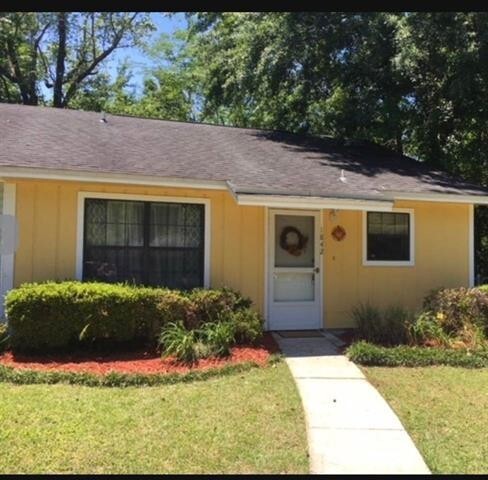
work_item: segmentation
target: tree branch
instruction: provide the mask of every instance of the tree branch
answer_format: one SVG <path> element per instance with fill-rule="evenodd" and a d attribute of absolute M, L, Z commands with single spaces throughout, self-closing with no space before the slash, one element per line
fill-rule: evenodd
<path fill-rule="evenodd" d="M 67 105 L 69 101 L 74 95 L 80 83 L 94 71 L 97 66 L 117 48 L 118 48 L 123 37 L 128 28 L 139 14 L 135 13 L 130 18 L 115 34 L 115 35 L 110 46 L 99 55 L 95 57 L 89 65 L 78 73 L 76 69 L 82 66 L 80 64 L 69 72 L 65 77 L 70 79 L 70 84 L 63 99 L 63 106 Z"/>

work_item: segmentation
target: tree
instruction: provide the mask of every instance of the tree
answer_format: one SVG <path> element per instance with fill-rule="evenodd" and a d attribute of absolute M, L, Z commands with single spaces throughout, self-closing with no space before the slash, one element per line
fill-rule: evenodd
<path fill-rule="evenodd" d="M 0 15 L 0 84 L 11 97 L 17 92 L 23 104 L 35 105 L 39 103 L 40 82 L 53 91 L 52 105 L 56 107 L 66 107 L 83 84 L 98 73 L 101 65 L 116 49 L 141 44 L 146 34 L 155 29 L 148 15 L 139 13 L 89 12 L 78 13 L 66 12 L 56 13 L 5 13 Z"/>
<path fill-rule="evenodd" d="M 189 15 L 189 43 L 195 45 L 193 64 L 206 72 L 202 77 L 203 118 L 221 118 L 225 123 L 308 132 L 321 135 L 374 141 L 398 151 L 407 153 L 469 179 L 481 179 L 488 186 L 487 152 L 488 36 L 488 13 L 394 13 L 372 12 L 349 13 L 267 13 L 218 13 Z"/>
<path fill-rule="evenodd" d="M 107 72 L 102 72 L 95 76 L 88 79 L 77 92 L 70 102 L 70 108 L 100 112 L 104 111 L 116 114 L 119 113 L 130 113 L 133 106 L 137 101 L 135 94 L 135 86 L 131 82 L 132 75 L 128 62 L 123 62 L 118 66 L 116 78 L 112 81 L 111 77 Z"/>

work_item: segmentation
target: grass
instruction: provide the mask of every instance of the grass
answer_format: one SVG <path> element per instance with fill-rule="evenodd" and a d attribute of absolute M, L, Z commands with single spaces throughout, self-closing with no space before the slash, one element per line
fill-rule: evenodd
<path fill-rule="evenodd" d="M 19 385 L 0 382 L 0 473 L 262 473 L 308 473 L 308 463 L 305 424 L 300 400 L 291 376 L 284 362 L 273 366 L 198 382 L 152 387 L 109 388 L 59 384 L 55 385 Z"/>
<path fill-rule="evenodd" d="M 470 370 L 458 367 L 434 366 L 433 367 L 413 368 L 361 367 L 369 379 L 387 400 L 399 417 L 416 444 L 433 473 L 456 474 L 479 474 L 488 472 L 488 369 Z"/>

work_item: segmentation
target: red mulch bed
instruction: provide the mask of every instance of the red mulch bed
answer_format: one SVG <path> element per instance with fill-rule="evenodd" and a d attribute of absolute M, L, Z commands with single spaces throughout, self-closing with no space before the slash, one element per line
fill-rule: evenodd
<path fill-rule="evenodd" d="M 141 351 L 106 354 L 97 354 L 85 352 L 79 352 L 72 354 L 33 355 L 17 354 L 6 352 L 0 355 L 0 364 L 21 369 L 86 373 L 104 375 L 110 372 L 147 374 L 182 373 L 198 370 L 205 370 L 222 366 L 252 361 L 260 365 L 266 364 L 271 354 L 279 352 L 279 348 L 271 335 L 267 333 L 260 344 L 256 346 L 237 346 L 232 348 L 230 357 L 223 358 L 216 358 L 202 359 L 191 365 L 182 364 L 171 358 L 162 359 L 157 352 Z"/>

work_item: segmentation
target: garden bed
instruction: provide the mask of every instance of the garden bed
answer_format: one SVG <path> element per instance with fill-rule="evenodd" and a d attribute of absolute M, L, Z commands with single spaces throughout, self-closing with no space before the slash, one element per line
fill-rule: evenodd
<path fill-rule="evenodd" d="M 194 371 L 203 371 L 215 368 L 251 362 L 261 366 L 267 364 L 273 354 L 278 353 L 279 349 L 271 334 L 266 334 L 261 342 L 257 346 L 243 345 L 236 346 L 231 349 L 231 355 L 227 357 L 200 359 L 190 365 L 179 362 L 172 357 L 162 359 L 158 352 L 141 350 L 133 352 L 99 354 L 101 353 L 78 352 L 71 354 L 30 355 L 13 353 L 8 351 L 0 355 L 0 364 L 17 369 L 53 372 L 85 373 L 99 375 L 106 375 L 110 373 L 151 375 L 152 374 L 182 374 Z"/>

